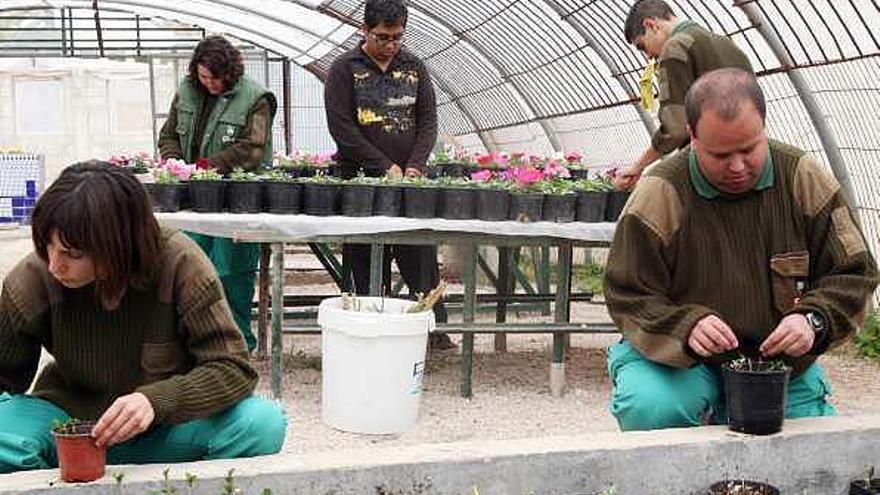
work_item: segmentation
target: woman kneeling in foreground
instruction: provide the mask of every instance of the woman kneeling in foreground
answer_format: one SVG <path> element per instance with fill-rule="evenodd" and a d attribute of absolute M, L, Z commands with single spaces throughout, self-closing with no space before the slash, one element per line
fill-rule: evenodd
<path fill-rule="evenodd" d="M 69 166 L 38 200 L 31 220 L 34 251 L 19 262 L 6 277 L 0 297 L 0 473 L 58 466 L 50 427 L 56 419 L 99 419 L 92 432 L 97 444 L 108 446 L 108 463 L 162 463 L 264 455 L 278 452 L 284 440 L 286 421 L 278 405 L 251 395 L 259 376 L 249 364 L 246 345 L 234 321 L 215 270 L 200 248 L 184 234 L 158 227 L 146 191 L 130 172 L 94 160 Z M 30 394 L 26 394 L 38 367 L 42 346 L 55 360 L 43 368 Z"/>

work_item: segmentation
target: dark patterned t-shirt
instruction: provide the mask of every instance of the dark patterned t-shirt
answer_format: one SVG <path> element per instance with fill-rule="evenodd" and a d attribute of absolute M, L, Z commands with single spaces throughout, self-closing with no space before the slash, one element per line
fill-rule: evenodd
<path fill-rule="evenodd" d="M 343 167 L 371 169 L 379 173 L 394 164 L 404 167 L 423 167 L 436 139 L 436 107 L 433 89 L 428 72 L 421 60 L 405 50 L 401 50 L 384 72 L 359 47 L 340 56 L 330 68 L 325 87 L 325 102 L 328 118 L 328 126 L 338 146 L 338 159 Z"/>

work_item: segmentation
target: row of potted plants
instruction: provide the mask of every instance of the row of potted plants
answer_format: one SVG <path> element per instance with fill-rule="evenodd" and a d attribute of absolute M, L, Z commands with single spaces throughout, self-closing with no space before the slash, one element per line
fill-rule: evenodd
<path fill-rule="evenodd" d="M 360 176 L 349 180 L 323 175 L 296 178 L 281 170 L 274 170 L 259 176 L 249 172 L 235 171 L 226 179 L 210 169 L 194 171 L 184 180 L 179 176 L 165 170 L 156 175 L 156 183 L 146 185 L 158 211 L 175 211 L 188 208 L 198 212 L 216 212 L 251 213 L 264 212 L 290 214 L 365 216 L 377 215 L 427 218 L 575 222 L 615 221 L 627 198 L 627 194 L 609 190 L 603 183 L 589 179 L 569 181 L 535 175 L 527 177 L 528 171 L 522 172 L 522 177 L 505 179 L 487 175 L 470 179 L 446 177 L 434 180 L 425 178 L 393 180 Z"/>

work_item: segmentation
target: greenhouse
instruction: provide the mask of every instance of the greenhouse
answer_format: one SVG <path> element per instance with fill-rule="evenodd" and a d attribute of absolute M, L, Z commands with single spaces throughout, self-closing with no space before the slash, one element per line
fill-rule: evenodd
<path fill-rule="evenodd" d="M 210 493 L 538 494 L 880 493 L 880 387 L 880 326 L 876 264 L 880 243 L 880 8 L 877 0 L 668 0 L 670 24 L 650 9 L 630 36 L 633 4 L 660 0 L 2 0 L 0 9 L 0 327 L 0 367 L 0 494 L 69 490 L 58 439 L 92 419 L 88 432 L 106 452 L 106 472 L 88 493 Z M 688 128 L 684 143 L 659 152 L 657 136 L 670 132 L 670 37 L 696 24 L 714 34 L 712 50 L 731 45 L 745 56 L 766 102 L 766 118 L 733 75 L 703 83 L 695 61 L 687 104 L 682 87 L 676 117 L 710 127 Z M 756 409 L 758 392 L 732 399 L 734 364 L 755 359 L 763 376 L 785 369 L 778 426 L 756 434 L 736 422 L 736 408 Z M 12 418 L 40 416 L 18 401 L 37 396 L 70 423 L 40 433 L 60 450 L 15 469 L 27 451 Z M 645 411 L 662 417 L 662 404 L 704 386 L 713 390 L 688 421 L 627 423 L 625 390 L 652 398 Z M 226 430 L 212 430 L 207 454 L 150 441 L 179 427 L 222 416 Z M 729 187 L 707 166 L 760 154 L 746 188 Z M 243 76 L 197 54 L 221 35 L 223 51 L 241 54 Z M 87 186 L 90 176 L 102 173 L 141 185 L 124 207 L 106 184 Z M 374 78 L 393 81 L 385 113 L 362 108 Z M 708 370 L 703 378 L 670 373 L 668 389 L 651 374 L 622 374 L 633 358 L 646 370 Z M 720 149 L 742 137 L 754 108 L 755 146 Z M 97 333 L 110 323 L 137 328 L 130 341 Z M 253 443 L 239 430 L 243 417 L 269 431 Z M 66 306 L 86 292 L 97 301 L 84 316 Z M 240 102 L 251 99 L 223 115 L 199 105 Z M 180 444 L 194 448 L 206 433 L 194 428 Z M 133 262 L 127 269 L 113 252 L 120 242 Z M 75 325 L 89 329 L 73 340 L 60 337 Z M 387 4 L 378 22 L 371 26 L 368 10 Z M 342 61 L 356 67 L 339 89 Z M 735 491 L 739 479 L 755 481 L 752 491 Z M 254 141 L 250 156 L 229 144 Z M 154 238 L 136 232 L 144 216 Z M 665 36 L 652 55 L 648 36 Z M 87 258 L 85 283 L 73 280 Z M 389 149 L 408 146 L 402 161 Z M 103 217 L 78 217 L 91 207 Z"/>

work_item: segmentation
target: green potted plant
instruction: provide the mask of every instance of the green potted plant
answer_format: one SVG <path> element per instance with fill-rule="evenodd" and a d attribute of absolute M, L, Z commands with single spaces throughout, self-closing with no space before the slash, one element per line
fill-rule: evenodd
<path fill-rule="evenodd" d="M 475 218 L 482 220 L 493 221 L 503 221 L 508 219 L 509 197 L 509 191 L 510 183 L 499 178 L 496 173 L 490 170 L 484 170 L 471 174 L 472 182 L 475 188 Z"/>
<path fill-rule="evenodd" d="M 425 177 L 416 177 L 414 178 L 405 178 L 400 181 L 403 187 L 403 208 L 404 216 L 412 218 L 435 218 L 436 214 L 439 195 L 439 191 L 434 182 Z"/>
<path fill-rule="evenodd" d="M 541 183 L 544 179 L 544 174 L 541 170 L 531 167 L 517 167 L 507 171 L 507 178 L 511 181 L 510 202 L 508 213 L 508 218 L 522 222 L 532 222 L 542 220 L 544 195 L 541 191 Z"/>
<path fill-rule="evenodd" d="M 362 169 L 355 177 L 342 183 L 341 196 L 341 210 L 343 215 L 352 217 L 369 216 L 373 214 L 373 208 L 376 186 L 381 179 L 374 177 L 367 177 Z"/>
<path fill-rule="evenodd" d="M 545 180 L 540 183 L 541 190 L 544 194 L 544 203 L 542 209 L 542 220 L 559 223 L 565 223 L 574 221 L 576 215 L 577 195 L 574 191 L 574 187 L 572 182 L 560 177 L 556 177 L 552 179 Z"/>
<path fill-rule="evenodd" d="M 625 205 L 630 195 L 630 191 L 619 191 L 614 188 L 613 181 L 618 172 L 618 167 L 613 167 L 608 169 L 603 173 L 597 176 L 597 180 L 605 184 L 608 190 L 607 197 L 607 201 L 605 213 L 605 221 L 612 222 L 617 220 Z"/>
<path fill-rule="evenodd" d="M 471 181 L 468 178 L 447 176 L 439 178 L 434 182 L 440 187 L 440 192 L 438 210 L 440 218 L 461 220 L 466 219 L 473 219 L 475 215 L 476 192 Z"/>
<path fill-rule="evenodd" d="M 225 208 L 226 189 L 227 185 L 220 174 L 215 169 L 203 169 L 193 172 L 190 177 L 189 186 L 190 198 L 193 210 L 197 212 L 222 212 Z"/>
<path fill-rule="evenodd" d="M 188 186 L 184 181 L 192 174 L 183 163 L 181 167 L 175 166 L 164 166 L 156 169 L 155 174 L 155 182 L 150 184 L 145 184 L 152 200 L 154 210 L 161 212 L 176 212 L 180 210 L 182 205 L 185 201 L 185 197 L 188 190 Z"/>
<path fill-rule="evenodd" d="M 340 179 L 325 174 L 322 170 L 314 176 L 302 179 L 303 187 L 303 202 L 304 212 L 309 215 L 324 216 L 328 216 L 337 215 L 339 210 Z"/>
<path fill-rule="evenodd" d="M 880 495 L 880 478 L 874 478 L 874 467 L 869 467 L 866 478 L 854 480 L 850 484 L 849 495 Z"/>
<path fill-rule="evenodd" d="M 741 356 L 722 365 L 722 376 L 724 381 L 729 425 L 731 430 L 748 434 L 761 435 L 773 434 L 781 430 L 785 413 L 787 387 L 791 369 L 780 359 L 766 360 L 744 356 Z"/>
<path fill-rule="evenodd" d="M 278 168 L 274 168 L 263 174 L 262 181 L 264 191 L 265 207 L 265 212 L 280 214 L 298 214 L 301 210 L 302 184 L 296 182 L 293 176 L 286 171 Z"/>
<path fill-rule="evenodd" d="M 236 168 L 229 174 L 228 195 L 228 199 L 229 211 L 233 213 L 259 213 L 262 208 L 262 186 L 259 176 L 253 172 L 245 171 L 240 168 Z"/>
<path fill-rule="evenodd" d="M 54 421 L 51 430 L 55 442 L 60 471 L 61 479 L 66 482 L 87 482 L 96 480 L 104 476 L 106 461 L 106 448 L 97 446 L 91 432 L 95 425 L 95 421 L 87 421 L 75 419 Z"/>
<path fill-rule="evenodd" d="M 374 190 L 374 200 L 372 212 L 373 215 L 394 217 L 400 216 L 402 208 L 403 201 L 402 197 L 403 191 L 401 180 L 387 177 L 387 176 L 379 179 Z"/>
<path fill-rule="evenodd" d="M 582 222 L 600 222 L 605 220 L 605 212 L 608 201 L 608 194 L 613 186 L 603 180 L 587 178 L 575 180 L 573 186 L 577 196 L 577 203 L 576 220 Z"/>
<path fill-rule="evenodd" d="M 780 491 L 776 488 L 766 483 L 746 480 L 726 480 L 720 482 L 714 483 L 710 488 L 707 495 L 779 495 Z"/>

